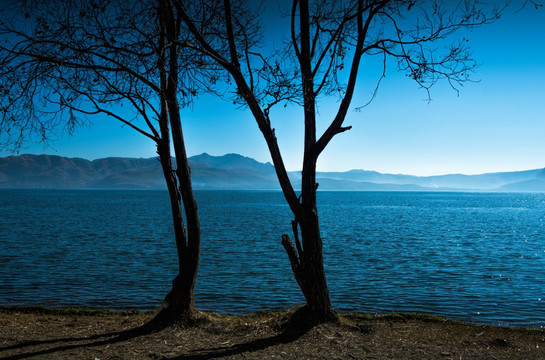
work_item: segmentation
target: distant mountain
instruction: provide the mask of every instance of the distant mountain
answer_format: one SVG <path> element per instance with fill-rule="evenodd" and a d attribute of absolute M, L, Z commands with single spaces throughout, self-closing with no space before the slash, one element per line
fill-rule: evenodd
<path fill-rule="evenodd" d="M 155 158 L 146 159 L 124 158 L 107 158 L 91 161 L 83 159 L 46 155 L 22 155 L 0 158 L 0 188 L 98 188 L 121 189 L 165 189 L 160 162 Z M 384 174 L 373 171 L 355 170 L 344 172 L 317 172 L 317 180 L 320 190 L 374 191 L 492 191 L 521 192 L 530 191 L 545 192 L 545 169 L 523 171 L 469 175 L 458 174 L 422 177 L 398 174 Z M 206 153 L 189 158 L 194 189 L 265 190 L 279 189 L 274 167 L 269 163 L 261 163 L 253 159 L 235 154 L 229 154 L 222 156 L 213 156 Z M 300 187 L 301 179 L 300 172 L 290 172 L 289 175 L 296 189 Z"/>
<path fill-rule="evenodd" d="M 22 155 L 0 158 L 0 188 L 99 188 L 122 189 L 161 189 L 165 188 L 161 167 L 158 159 L 107 158 L 91 161 L 83 159 L 46 155 Z M 192 182 L 195 189 L 279 189 L 272 164 L 264 164 L 243 156 L 232 154 L 216 157 L 206 154 L 203 154 L 189 158 L 192 174 Z"/>
<path fill-rule="evenodd" d="M 473 191 L 477 190 L 488 191 L 545 191 L 545 173 L 545 169 L 539 169 L 525 171 L 493 173 L 474 175 L 451 174 L 447 175 L 421 177 L 409 175 L 382 174 L 374 171 L 357 170 L 353 170 L 345 172 L 317 173 L 317 178 L 326 178 L 341 181 L 351 181 L 361 183 L 388 184 L 393 185 L 414 186 L 426 189 L 459 190 L 469 190 Z"/>
<path fill-rule="evenodd" d="M 237 154 L 228 154 L 221 156 L 212 156 L 204 152 L 203 154 L 194 156 L 189 159 L 194 163 L 209 166 L 209 167 L 227 170 L 249 170 L 257 172 L 269 173 L 273 174 L 275 172 L 274 167 L 271 163 L 261 163 L 251 158 L 242 156 Z"/>
<path fill-rule="evenodd" d="M 214 156 L 205 153 L 188 158 L 191 168 L 192 184 L 195 189 L 222 189 L 245 190 L 264 190 L 279 189 L 273 165 L 269 163 L 260 163 L 253 159 L 236 154 L 229 154 L 221 156 Z"/>
<path fill-rule="evenodd" d="M 113 158 L 98 159 L 93 161 L 77 158 L 67 158 L 58 156 L 42 155 L 23 155 L 0 158 L 0 188 L 132 188 L 147 188 L 162 187 L 161 177 L 162 175 L 158 160 L 152 159 Z"/>

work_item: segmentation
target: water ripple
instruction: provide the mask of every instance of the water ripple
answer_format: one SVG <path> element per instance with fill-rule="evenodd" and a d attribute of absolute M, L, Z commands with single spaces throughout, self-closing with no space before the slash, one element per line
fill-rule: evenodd
<path fill-rule="evenodd" d="M 432 313 L 472 322 L 522 326 L 543 327 L 545 321 L 545 194 L 496 194 L 375 192 L 319 192 L 319 206 L 326 270 L 333 303 L 338 310 L 372 312 L 413 311 Z M 176 273 L 176 259 L 167 194 L 160 191 L 12 191 L 0 190 L 0 304 L 42 304 L 48 306 L 82 306 L 118 309 L 150 309 L 159 306 Z M 197 193 L 202 227 L 202 256 L 196 291 L 196 306 L 202 309 L 230 313 L 242 313 L 264 309 L 278 309 L 305 302 L 291 274 L 290 265 L 280 243 L 280 234 L 291 232 L 289 209 L 279 192 L 209 192 Z"/>

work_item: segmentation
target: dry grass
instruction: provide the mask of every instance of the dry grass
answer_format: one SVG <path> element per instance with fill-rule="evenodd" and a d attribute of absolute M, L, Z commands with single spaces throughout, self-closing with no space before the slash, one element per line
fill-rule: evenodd
<path fill-rule="evenodd" d="M 342 314 L 340 324 L 325 324 L 309 328 L 294 310 L 279 313 L 262 312 L 244 316 L 227 316 L 200 312 L 193 326 L 175 325 L 152 331 L 140 327 L 154 318 L 154 313 L 126 313 L 92 312 L 78 310 L 60 311 L 37 308 L 0 308 L 0 358 L 5 359 L 179 359 L 422 359 L 545 359 L 545 332 L 541 330 L 516 329 L 466 324 L 430 316 L 401 314 L 377 316 L 357 314 Z"/>

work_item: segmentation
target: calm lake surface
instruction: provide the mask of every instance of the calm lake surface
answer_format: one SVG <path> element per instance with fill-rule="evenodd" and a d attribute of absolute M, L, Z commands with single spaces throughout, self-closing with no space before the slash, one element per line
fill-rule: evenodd
<path fill-rule="evenodd" d="M 440 192 L 320 192 L 318 200 L 324 245 L 326 271 L 333 304 L 337 310 L 374 313 L 405 312 L 427 312 L 470 322 L 545 328 L 545 194 L 448 193 Z M 149 309 L 159 307 L 176 273 L 176 257 L 167 192 L 161 191 L 0 190 L 0 305 L 39 304 L 51 307 L 79 306 L 114 309 Z M 289 262 L 280 243 L 282 233 L 291 234 L 290 213 L 280 192 L 197 191 L 202 229 L 202 256 L 196 291 L 196 307 L 226 313 L 245 313 L 259 310 L 284 308 L 305 302 L 292 276 Z"/>

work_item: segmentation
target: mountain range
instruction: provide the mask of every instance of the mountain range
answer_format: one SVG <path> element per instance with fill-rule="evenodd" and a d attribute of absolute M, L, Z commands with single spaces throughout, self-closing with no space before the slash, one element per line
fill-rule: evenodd
<path fill-rule="evenodd" d="M 0 188 L 27 188 L 60 189 L 80 188 L 93 189 L 165 189 L 160 163 L 157 158 L 142 159 L 110 157 L 91 161 L 83 159 L 48 155 L 27 155 L 0 157 Z M 373 171 L 361 170 L 353 170 L 345 172 L 317 172 L 317 180 L 320 190 L 388 191 L 495 191 L 514 192 L 545 191 L 545 169 L 523 171 L 492 173 L 477 175 L 466 175 L 456 174 L 424 177 L 398 174 L 384 174 Z M 222 156 L 212 156 L 204 153 L 189 158 L 194 189 L 199 190 L 277 190 L 279 187 L 273 165 L 269 163 L 261 163 L 253 159 L 236 154 L 229 154 Z M 290 172 L 289 175 L 295 188 L 299 189 L 301 181 L 300 172 Z"/>

